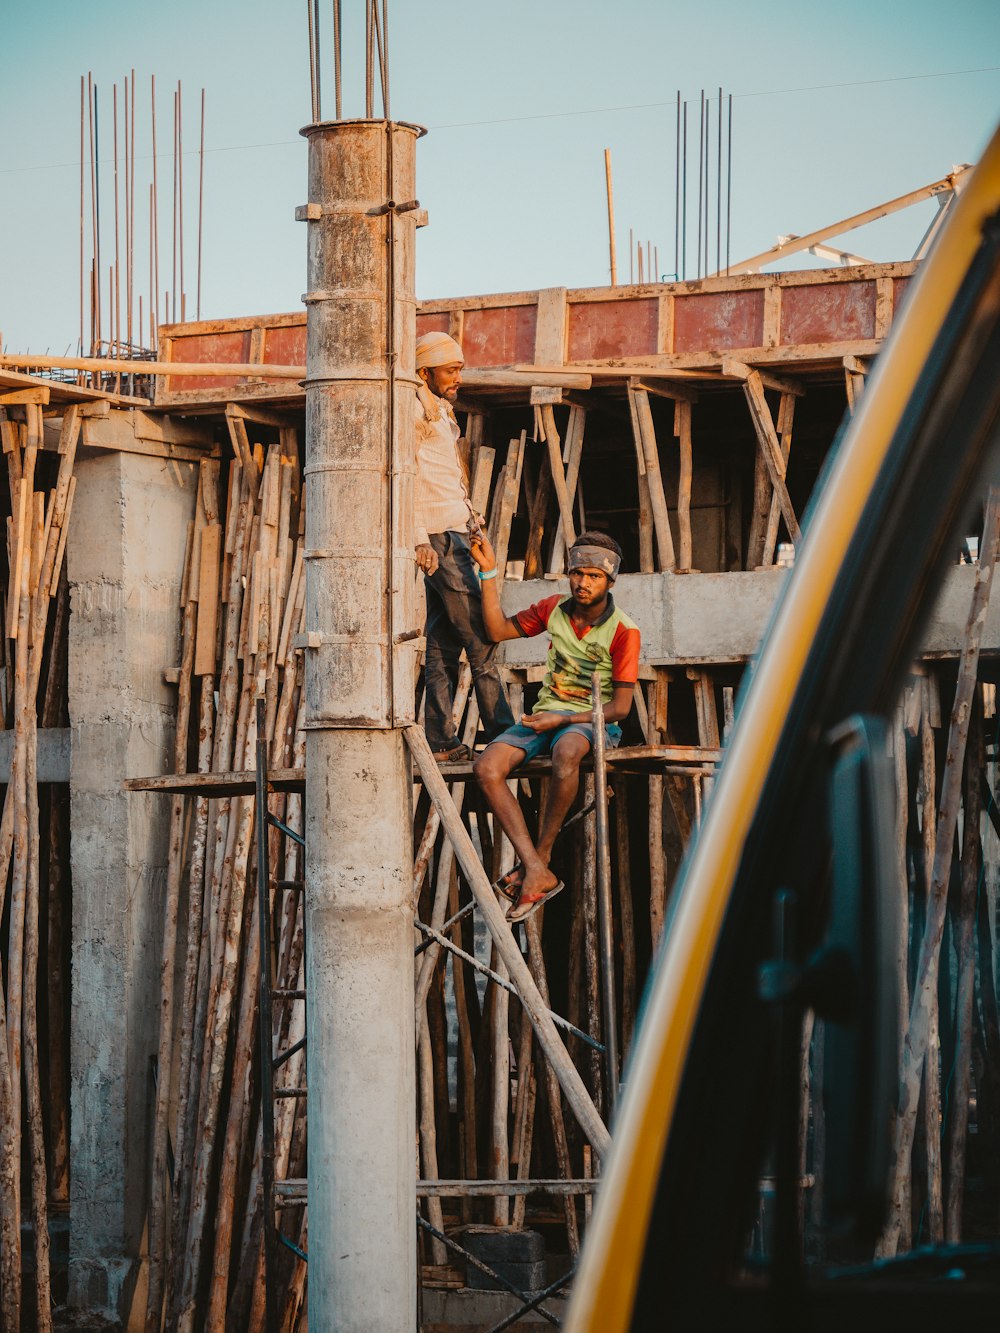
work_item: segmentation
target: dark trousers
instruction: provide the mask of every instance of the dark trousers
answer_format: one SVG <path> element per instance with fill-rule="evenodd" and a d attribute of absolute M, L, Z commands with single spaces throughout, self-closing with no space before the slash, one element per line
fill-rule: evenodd
<path fill-rule="evenodd" d="M 429 534 L 429 541 L 440 559 L 436 573 L 425 577 L 426 604 L 425 707 L 425 731 L 432 751 L 447 750 L 460 743 L 451 720 L 462 649 L 467 655 L 487 741 L 515 724 L 495 661 L 497 645 L 489 642 L 483 621 L 480 584 L 465 535 L 455 531 Z"/>

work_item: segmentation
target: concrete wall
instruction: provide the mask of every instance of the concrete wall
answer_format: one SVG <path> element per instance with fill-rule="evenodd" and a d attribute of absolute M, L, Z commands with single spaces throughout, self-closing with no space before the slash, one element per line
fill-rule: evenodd
<path fill-rule="evenodd" d="M 740 662 L 755 654 L 767 629 L 780 592 L 790 571 L 776 567 L 769 570 L 720 574 L 687 574 L 621 575 L 615 589 L 615 601 L 638 625 L 642 635 L 642 661 L 663 664 Z M 924 652 L 932 656 L 955 656 L 961 650 L 976 572 L 975 566 L 955 566 L 950 570 L 924 640 Z M 566 579 L 506 582 L 501 598 L 508 615 L 556 592 L 569 593 Z M 510 641 L 503 646 L 507 665 L 522 667 L 544 663 L 547 638 L 541 637 Z M 993 599 L 984 629 L 982 651 L 988 653 L 1000 652 L 1000 597 Z"/>
<path fill-rule="evenodd" d="M 169 810 L 161 796 L 123 793 L 122 779 L 166 771 L 172 750 L 176 691 L 163 683 L 163 668 L 177 663 L 180 589 L 187 523 L 195 509 L 197 466 L 132 454 L 85 451 L 76 463 L 77 489 L 67 548 L 70 587 L 69 688 L 73 914 L 71 1071 L 71 1192 L 70 1305 L 104 1312 L 126 1321 L 143 1273 L 143 1233 L 148 1194 L 150 1058 L 156 1049 L 163 895 Z"/>

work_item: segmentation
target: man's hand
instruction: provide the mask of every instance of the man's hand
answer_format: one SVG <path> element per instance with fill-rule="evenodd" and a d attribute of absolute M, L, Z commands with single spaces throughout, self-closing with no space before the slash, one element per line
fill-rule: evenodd
<path fill-rule="evenodd" d="M 418 568 L 428 576 L 433 575 L 438 567 L 439 559 L 437 554 L 432 545 L 428 543 L 422 543 L 415 546 L 415 557 Z"/>
<path fill-rule="evenodd" d="M 556 730 L 567 725 L 573 721 L 573 715 L 557 712 L 541 712 L 522 716 L 520 724 L 538 733 L 543 733 Z"/>
<path fill-rule="evenodd" d="M 470 550 L 474 560 L 482 572 L 488 572 L 496 567 L 496 555 L 489 538 L 484 529 L 480 528 L 478 533 L 470 532 Z"/>

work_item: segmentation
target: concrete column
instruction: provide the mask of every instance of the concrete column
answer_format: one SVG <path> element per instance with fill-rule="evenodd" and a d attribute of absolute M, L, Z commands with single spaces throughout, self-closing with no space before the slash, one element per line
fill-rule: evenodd
<path fill-rule="evenodd" d="M 120 1318 L 126 1328 L 139 1327 L 144 1305 L 144 1229 L 149 1173 L 150 1058 L 157 1050 L 158 989 L 169 808 L 162 796 L 122 792 L 122 779 L 166 771 L 172 754 L 176 691 L 163 683 L 163 667 L 177 664 L 180 590 L 187 523 L 194 513 L 198 467 L 134 454 L 82 451 L 76 465 L 77 489 L 66 549 L 72 602 L 69 632 L 69 685 L 73 932 L 72 948 L 70 1305 Z"/>
<path fill-rule="evenodd" d="M 412 719 L 414 679 L 412 509 L 415 308 L 413 275 L 415 126 L 356 120 L 309 127 L 309 203 L 299 214 L 309 221 L 306 462 L 307 640 L 305 689 L 307 738 L 306 903 L 309 1124 L 309 1314 L 312 1333 L 411 1330 L 416 1322 L 415 1223 L 415 1134 L 411 806 L 410 768 L 400 727 Z"/>

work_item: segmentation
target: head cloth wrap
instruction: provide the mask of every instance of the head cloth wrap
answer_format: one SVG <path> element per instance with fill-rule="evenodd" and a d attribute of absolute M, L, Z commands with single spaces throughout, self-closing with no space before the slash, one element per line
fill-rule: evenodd
<path fill-rule="evenodd" d="M 464 356 L 461 347 L 457 341 L 444 332 L 436 331 L 421 335 L 416 342 L 416 369 L 431 368 L 455 364 L 464 365 Z"/>
<path fill-rule="evenodd" d="M 568 565 L 570 571 L 585 568 L 595 568 L 606 574 L 611 581 L 617 580 L 621 559 L 615 552 L 602 546 L 577 544 L 570 548 Z"/>

